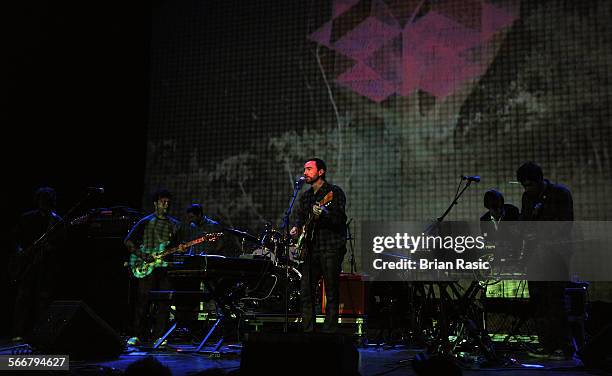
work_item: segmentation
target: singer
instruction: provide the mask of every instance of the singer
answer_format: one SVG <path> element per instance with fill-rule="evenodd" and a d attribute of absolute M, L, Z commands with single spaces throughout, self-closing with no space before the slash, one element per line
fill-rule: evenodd
<path fill-rule="evenodd" d="M 293 237 L 306 233 L 305 254 L 301 283 L 302 323 L 304 332 L 313 332 L 315 320 L 314 302 L 319 279 L 323 277 L 327 302 L 324 325 L 322 331 L 330 333 L 337 331 L 339 307 L 339 278 L 342 261 L 346 252 L 346 222 L 347 218 L 345 212 L 346 196 L 341 188 L 326 181 L 327 166 L 323 160 L 316 158 L 312 158 L 305 161 L 303 174 L 305 182 L 312 186 L 300 196 L 294 224 L 290 232 Z M 322 205 L 326 197 L 331 200 Z"/>

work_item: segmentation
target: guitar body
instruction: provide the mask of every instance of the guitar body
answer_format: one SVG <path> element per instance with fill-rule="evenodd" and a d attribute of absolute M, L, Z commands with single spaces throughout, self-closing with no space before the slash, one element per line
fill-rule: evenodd
<path fill-rule="evenodd" d="M 155 261 L 151 262 L 147 262 L 143 260 L 138 258 L 135 256 L 136 260 L 130 259 L 130 265 L 132 273 L 136 278 L 143 278 L 151 274 L 155 269 L 155 268 L 163 266 L 167 266 L 167 263 L 166 263 L 160 259 L 156 259 Z"/>
<path fill-rule="evenodd" d="M 134 254 L 131 254 L 129 263 L 132 274 L 137 278 L 143 278 L 149 275 L 158 267 L 167 266 L 167 263 L 163 261 L 161 257 L 157 256 L 157 253 L 149 253 L 155 260 L 148 262 Z M 140 252 L 146 253 L 142 247 Z M 159 253 L 163 252 L 163 250 Z"/>
<path fill-rule="evenodd" d="M 314 225 L 309 227 L 307 222 L 303 227 L 300 235 L 297 240 L 296 245 L 296 249 L 295 256 L 298 261 L 303 261 L 306 255 L 307 251 L 307 244 L 311 243 L 313 236 Z"/>
<path fill-rule="evenodd" d="M 313 232 L 307 225 L 304 225 L 301 230 L 301 232 L 296 242 L 296 246 L 297 250 L 301 252 L 301 250 L 305 248 L 307 242 L 312 240 Z"/>
<path fill-rule="evenodd" d="M 156 267 L 150 263 L 144 262 L 144 260 L 140 259 L 135 256 L 132 258 L 133 254 L 130 257 L 130 266 L 132 274 L 137 278 L 143 278 L 151 274 Z"/>
<path fill-rule="evenodd" d="M 296 245 L 296 249 L 295 256 L 298 261 L 303 261 L 306 256 L 308 247 L 312 244 L 312 240 L 314 239 L 314 231 L 316 222 L 316 218 L 311 211 L 308 218 L 305 223 L 302 227 L 301 232 L 297 240 Z M 319 206 L 324 207 L 328 206 L 330 204 L 333 197 L 333 191 L 329 191 L 324 197 L 318 204 Z"/>
<path fill-rule="evenodd" d="M 188 249 L 192 246 L 207 241 L 214 241 L 224 234 L 221 233 L 210 233 L 189 242 L 181 244 L 175 248 L 166 249 L 167 243 L 161 243 L 159 249 L 152 251 L 148 250 L 143 247 L 140 248 L 140 253 L 149 255 L 153 260 L 149 261 L 146 260 L 134 253 L 130 254 L 129 266 L 132 273 L 136 278 L 144 278 L 151 274 L 156 268 L 169 266 L 167 262 L 163 261 L 164 257 L 173 253 L 182 252 Z"/>

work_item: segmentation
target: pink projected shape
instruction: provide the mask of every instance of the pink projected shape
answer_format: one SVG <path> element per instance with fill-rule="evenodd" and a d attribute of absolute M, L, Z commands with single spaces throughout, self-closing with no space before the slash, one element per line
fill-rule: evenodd
<path fill-rule="evenodd" d="M 489 39 L 501 29 L 511 26 L 514 21 L 517 17 L 501 9 L 486 3 L 483 3 L 482 14 L 482 26 L 481 31 L 485 40 Z"/>
<path fill-rule="evenodd" d="M 380 74 L 384 79 L 396 82 L 401 82 L 401 72 L 402 60 L 401 47 L 402 39 L 401 34 L 392 39 L 364 60 L 365 64 Z"/>
<path fill-rule="evenodd" d="M 362 61 L 384 45 L 388 41 L 401 33 L 401 29 L 398 27 L 391 26 L 373 17 L 369 17 L 360 24 L 337 41 L 333 46 L 335 50 L 358 61 Z"/>
<path fill-rule="evenodd" d="M 512 24 L 517 17 L 508 11 L 497 7 L 483 1 L 471 0 L 459 3 L 453 0 L 442 0 L 427 13 L 402 27 L 398 19 L 412 20 L 414 15 L 392 13 L 384 0 L 373 0 L 369 16 L 334 42 L 331 41 L 333 20 L 357 4 L 360 0 L 337 0 L 334 4 L 332 19 L 308 37 L 312 40 L 354 60 L 356 65 L 337 77 L 335 82 L 378 103 L 394 94 L 407 96 L 418 90 L 423 90 L 440 99 L 452 94 L 465 83 L 482 75 L 486 69 L 484 58 L 466 58 L 473 49 L 489 51 L 488 44 L 494 35 Z M 405 12 L 415 12 L 415 10 L 406 8 Z"/>
<path fill-rule="evenodd" d="M 336 0 L 333 5 L 333 18 L 336 18 L 351 8 L 355 5 L 359 3 L 360 0 Z"/>
<path fill-rule="evenodd" d="M 329 48 L 332 48 L 331 41 L 331 34 L 333 22 L 329 21 L 316 31 L 309 36 L 309 40 L 310 39 L 320 44 Z"/>
<path fill-rule="evenodd" d="M 376 72 L 364 64 L 358 62 L 354 67 L 340 75 L 336 80 L 337 83 L 350 89 L 359 94 L 369 98 L 378 103 L 382 101 L 395 92 L 396 90 L 394 83 L 385 80 Z"/>

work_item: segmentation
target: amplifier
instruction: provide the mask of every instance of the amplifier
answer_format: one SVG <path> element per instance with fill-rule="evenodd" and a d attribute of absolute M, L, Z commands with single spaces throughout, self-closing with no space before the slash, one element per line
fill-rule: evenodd
<path fill-rule="evenodd" d="M 118 238 L 123 239 L 135 223 L 136 224 L 143 216 L 143 214 L 134 209 L 123 206 L 114 206 L 116 207 L 90 209 L 86 214 L 71 221 L 71 226 L 84 230 L 88 237 L 95 238 Z"/>
<path fill-rule="evenodd" d="M 366 286 L 367 276 L 358 274 L 345 273 L 341 273 L 339 283 L 340 300 L 339 307 L 339 315 L 364 315 L 366 312 Z M 321 291 L 322 312 L 325 313 L 326 299 L 324 285 L 322 285 Z"/>

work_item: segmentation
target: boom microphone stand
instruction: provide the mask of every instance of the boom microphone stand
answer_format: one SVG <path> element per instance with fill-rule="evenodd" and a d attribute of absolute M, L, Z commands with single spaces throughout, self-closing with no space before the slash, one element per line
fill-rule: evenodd
<path fill-rule="evenodd" d="M 480 288 L 477 281 L 473 281 L 467 289 L 462 295 L 459 287 L 456 282 L 447 282 L 431 283 L 430 288 L 430 293 L 434 291 L 434 284 L 438 285 L 440 297 L 440 317 L 438 321 L 439 330 L 437 330 L 438 334 L 435 340 L 434 352 L 441 352 L 443 356 L 447 350 L 452 350 L 448 340 L 449 330 L 451 326 L 458 326 L 462 328 L 461 332 L 463 337 L 472 337 L 481 348 L 488 361 L 493 362 L 499 362 L 491 341 L 490 340 L 487 333 L 479 330 L 470 316 L 476 312 L 473 302 L 477 295 Z M 480 182 L 480 176 L 462 176 L 461 180 L 458 185 L 456 194 L 451 203 L 444 213 L 429 225 L 426 230 L 428 234 L 434 232 L 440 224 L 458 202 L 463 193 L 470 187 L 472 182 Z M 463 180 L 467 180 L 465 186 L 460 190 Z M 453 303 L 452 295 L 459 299 Z M 425 298 L 432 298 L 432 295 Z"/>
<path fill-rule="evenodd" d="M 479 176 L 462 176 L 461 180 L 458 187 L 457 192 L 450 205 L 442 215 L 435 220 L 439 223 L 443 221 L 445 217 L 449 214 L 453 207 L 458 204 L 458 200 L 471 184 L 473 182 L 477 183 L 481 180 Z M 464 179 L 468 181 L 460 192 L 459 189 Z"/>
<path fill-rule="evenodd" d="M 296 180 L 294 184 L 294 190 L 287 210 L 283 218 L 283 222 L 281 227 L 285 229 L 285 236 L 283 240 L 283 245 L 285 257 L 285 285 L 284 308 L 284 317 L 285 319 L 283 327 L 284 334 L 288 332 L 288 315 L 289 293 L 288 289 L 289 287 L 289 273 L 290 249 L 289 245 L 290 241 L 290 231 L 289 220 L 297 195 L 306 179 L 302 176 Z"/>

